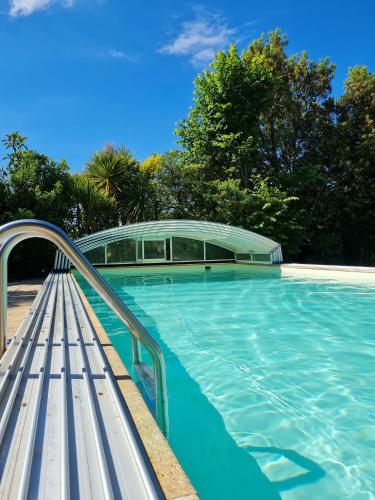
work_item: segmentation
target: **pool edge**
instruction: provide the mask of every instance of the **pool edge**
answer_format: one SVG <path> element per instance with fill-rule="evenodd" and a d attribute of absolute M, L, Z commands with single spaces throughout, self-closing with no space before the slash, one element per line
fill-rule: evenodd
<path fill-rule="evenodd" d="M 285 263 L 280 265 L 281 269 L 300 269 L 313 270 L 332 271 L 345 272 L 368 273 L 375 273 L 375 267 L 365 266 L 354 266 L 334 265 L 312 264 L 289 263 Z"/>

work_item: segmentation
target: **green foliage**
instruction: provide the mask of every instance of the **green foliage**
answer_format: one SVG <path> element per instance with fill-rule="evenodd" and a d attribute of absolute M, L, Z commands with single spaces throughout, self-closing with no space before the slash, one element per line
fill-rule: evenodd
<path fill-rule="evenodd" d="M 150 204 L 154 195 L 154 187 L 152 184 L 152 178 L 151 174 L 140 169 L 129 179 L 131 180 L 128 184 L 126 193 L 121 204 L 122 221 L 125 223 L 134 223 L 152 219 L 152 216 L 150 212 Z"/>
<path fill-rule="evenodd" d="M 24 151 L 20 159 L 8 167 L 9 182 L 11 187 L 11 210 L 26 209 L 34 213 L 36 218 L 47 219 L 51 222 L 65 229 L 70 229 L 70 213 L 71 201 L 69 198 L 69 178 L 68 167 L 65 161 L 58 163 L 44 155 L 31 151 Z"/>
<path fill-rule="evenodd" d="M 254 175 L 250 180 L 251 188 L 242 188 L 238 179 L 229 179 L 225 181 L 213 181 L 211 197 L 214 209 L 211 215 L 211 220 L 242 227 L 272 238 L 284 245 L 292 252 L 296 233 L 300 233 L 301 228 L 295 218 L 290 216 L 290 206 L 299 199 L 288 195 L 277 187 L 272 185 L 268 178 L 263 178 L 259 175 Z"/>
<path fill-rule="evenodd" d="M 273 75 L 277 84 L 273 86 L 271 98 L 267 107 L 261 112 L 260 123 L 261 130 L 260 153 L 258 160 L 258 169 L 283 181 L 285 177 L 291 174 L 314 164 L 319 157 L 319 148 L 325 129 L 325 123 L 332 123 L 333 100 L 330 96 L 332 79 L 334 74 L 334 67 L 327 58 L 317 63 L 311 60 L 305 52 L 288 57 L 285 51 L 288 43 L 285 36 L 278 30 L 269 34 L 268 38 L 263 36 L 251 43 L 248 50 L 244 52 L 243 57 L 248 64 L 261 60 L 263 65 L 269 69 Z"/>
<path fill-rule="evenodd" d="M 150 187 L 148 181 L 149 174 L 141 169 L 139 163 L 129 151 L 125 147 L 117 148 L 108 145 L 102 150 L 95 153 L 87 164 L 85 172 L 94 182 L 94 183 L 108 195 L 112 196 L 115 201 L 115 205 L 113 209 L 114 219 L 117 225 L 119 223 L 125 224 L 145 219 L 147 210 L 147 200 L 149 196 Z"/>
<path fill-rule="evenodd" d="M 207 220 L 238 226 L 261 233 L 287 245 L 290 249 L 295 250 L 293 246 L 297 240 L 296 235 L 302 231 L 295 216 L 291 214 L 291 208 L 298 199 L 288 194 L 272 184 L 270 180 L 258 174 L 252 175 L 248 181 L 248 187 L 243 187 L 240 179 L 229 178 L 225 180 L 218 179 L 209 181 L 205 180 L 205 174 L 203 165 L 185 163 L 183 156 L 176 152 L 170 152 L 164 156 L 163 167 L 160 171 L 159 181 L 161 185 L 166 186 L 168 195 L 166 208 L 163 213 L 163 217 L 179 219 L 187 218 Z"/>
<path fill-rule="evenodd" d="M 333 160 L 332 179 L 335 185 L 335 197 L 333 209 L 333 223 L 341 228 L 340 235 L 340 242 L 342 249 L 342 258 L 344 262 L 364 264 L 370 263 L 375 264 L 375 75 L 362 66 L 350 69 L 348 77 L 345 83 L 345 94 L 337 101 L 337 144 L 334 150 Z"/>
<path fill-rule="evenodd" d="M 228 176 L 239 177 L 245 187 L 248 183 L 248 178 L 254 167 L 256 160 L 259 136 L 259 116 L 262 110 L 268 105 L 272 90 L 276 80 L 268 69 L 260 61 L 254 60 L 248 63 L 238 53 L 237 48 L 233 44 L 227 51 L 219 52 L 212 63 L 212 69 L 205 71 L 195 79 L 195 103 L 187 119 L 181 121 L 175 133 L 180 137 L 180 144 L 188 151 L 188 161 L 192 163 L 199 163 L 205 165 L 205 178 L 209 180 L 216 178 L 224 179 Z"/>
<path fill-rule="evenodd" d="M 13 211 L 8 211 L 4 212 L 4 219 L 8 221 L 6 222 L 14 221 L 22 219 L 31 219 L 35 218 L 35 213 L 30 210 L 23 208 L 18 208 Z"/>
<path fill-rule="evenodd" d="M 27 150 L 26 141 L 27 138 L 21 135 L 17 130 L 6 135 L 4 140 L 2 140 L 4 147 L 8 150 L 8 154 L 2 159 L 8 159 L 8 166 L 10 167 L 12 166 L 21 160 L 23 152 Z"/>
<path fill-rule="evenodd" d="M 111 227 L 117 223 L 116 213 L 116 202 L 115 198 L 99 187 L 95 181 L 86 174 L 77 174 L 72 176 L 71 181 L 71 189 L 73 202 L 74 224 L 74 228 L 73 233 L 75 237 L 79 237 L 101 230 Z"/>
<path fill-rule="evenodd" d="M 36 218 L 48 221 L 69 231 L 72 223 L 70 189 L 70 177 L 67 164 L 62 160 L 59 164 L 45 155 L 26 149 L 26 139 L 16 132 L 7 135 L 3 142 L 8 151 L 8 155 L 4 158 L 7 162 L 2 171 L 0 198 L 2 206 L 1 221 L 3 223 L 22 218 Z M 30 240 L 17 247 L 12 254 L 11 262 L 11 274 L 16 275 L 22 268 L 23 276 L 39 274 L 43 268 L 47 270 L 52 263 L 54 250 L 53 246 L 37 240 Z M 22 266 L 18 265 L 22 261 Z"/>
<path fill-rule="evenodd" d="M 287 37 L 277 30 L 256 40 L 240 56 L 235 47 L 216 55 L 209 71 L 205 71 L 195 79 L 195 103 L 187 119 L 181 121 L 176 132 L 184 149 L 183 154 L 185 167 L 179 166 L 179 193 L 184 192 L 184 173 L 190 169 L 191 195 L 182 197 L 187 201 L 186 212 L 200 213 L 203 218 L 236 224 L 266 234 L 281 242 L 285 241 L 284 254 L 289 259 L 329 262 L 375 264 L 374 240 L 375 236 L 374 183 L 375 168 L 374 153 L 374 75 L 361 66 L 350 70 L 343 97 L 336 101 L 331 97 L 331 85 L 335 67 L 326 59 L 315 63 L 306 53 L 287 56 Z"/>
<path fill-rule="evenodd" d="M 163 156 L 159 154 L 154 153 L 147 158 L 141 163 L 140 168 L 143 172 L 147 172 L 151 175 L 157 175 L 157 174 L 160 170 L 162 168 Z"/>
<path fill-rule="evenodd" d="M 205 180 L 205 174 L 204 167 L 199 164 L 191 164 L 186 162 L 184 156 L 179 152 L 175 151 L 171 151 L 163 155 L 162 166 L 155 180 L 157 184 L 157 190 L 159 194 L 160 202 L 163 207 L 160 214 L 160 218 L 189 219 L 208 219 L 210 210 L 208 195 L 209 182 Z"/>
<path fill-rule="evenodd" d="M 109 195 L 118 197 L 127 182 L 129 177 L 138 166 L 137 162 L 131 153 L 125 148 L 116 148 L 110 145 L 103 149 L 94 153 L 92 157 L 87 164 L 85 172 L 93 179 L 95 183 Z"/>

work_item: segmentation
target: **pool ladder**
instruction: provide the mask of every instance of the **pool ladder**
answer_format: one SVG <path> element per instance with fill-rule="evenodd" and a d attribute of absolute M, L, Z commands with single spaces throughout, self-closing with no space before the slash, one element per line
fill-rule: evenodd
<path fill-rule="evenodd" d="M 7 318 L 7 280 L 8 257 L 13 248 L 22 241 L 31 238 L 42 238 L 54 243 L 64 257 L 70 261 L 87 281 L 120 319 L 130 332 L 132 341 L 133 366 L 140 380 L 155 402 L 155 418 L 163 433 L 167 436 L 168 430 L 168 405 L 166 381 L 166 372 L 164 358 L 159 346 L 153 338 L 117 295 L 114 291 L 87 259 L 66 233 L 56 226 L 44 221 L 28 219 L 11 222 L 0 227 L 0 302 L 0 356 L 4 353 L 6 346 Z M 141 344 L 149 353 L 153 363 L 153 372 L 142 362 L 141 353 Z"/>

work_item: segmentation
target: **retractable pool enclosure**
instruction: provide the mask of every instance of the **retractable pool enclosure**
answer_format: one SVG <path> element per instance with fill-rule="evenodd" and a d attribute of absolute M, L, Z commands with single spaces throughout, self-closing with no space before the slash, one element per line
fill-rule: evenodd
<path fill-rule="evenodd" d="M 237 261 L 262 264 L 282 264 L 282 252 L 280 244 L 259 234 L 233 226 L 203 221 L 189 220 L 164 220 L 125 225 L 95 233 L 78 239 L 75 243 L 93 264 L 102 265 L 165 263 L 213 262 L 222 261 Z M 56 255 L 56 267 L 61 269 L 70 265 L 62 255 Z"/>

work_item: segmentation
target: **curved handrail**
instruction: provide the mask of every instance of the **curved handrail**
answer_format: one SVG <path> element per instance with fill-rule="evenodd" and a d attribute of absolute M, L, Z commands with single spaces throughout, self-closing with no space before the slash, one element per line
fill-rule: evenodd
<path fill-rule="evenodd" d="M 7 264 L 8 262 L 8 258 L 11 252 L 16 245 L 30 236 L 26 234 L 22 233 L 10 237 L 1 245 L 0 250 L 0 292 L 1 296 L 0 313 L 0 356 L 4 353 L 6 346 L 7 322 L 7 298 L 8 268 Z"/>
<path fill-rule="evenodd" d="M 137 340 L 148 350 L 153 362 L 156 391 L 156 419 L 163 432 L 167 433 L 168 425 L 167 396 L 165 366 L 164 357 L 157 343 L 109 285 L 90 263 L 79 249 L 61 229 L 54 225 L 44 221 L 29 219 L 7 223 L 0 227 L 0 233 L 1 253 L 6 261 L 11 249 L 22 240 L 35 237 L 47 239 L 56 245 L 69 259 L 76 268 L 127 327 L 132 335 L 133 339 Z M 5 311 L 3 307 L 6 285 L 2 283 L 0 289 L 2 297 L 1 312 L 2 318 L 6 315 L 6 298 L 5 302 Z M 2 341 L 5 345 L 5 331 L 0 331 Z M 0 326 L 6 325 L 3 319 L 0 322 Z M 14 236 L 20 237 L 15 241 Z M 0 269 L 5 269 L 3 264 Z"/>

